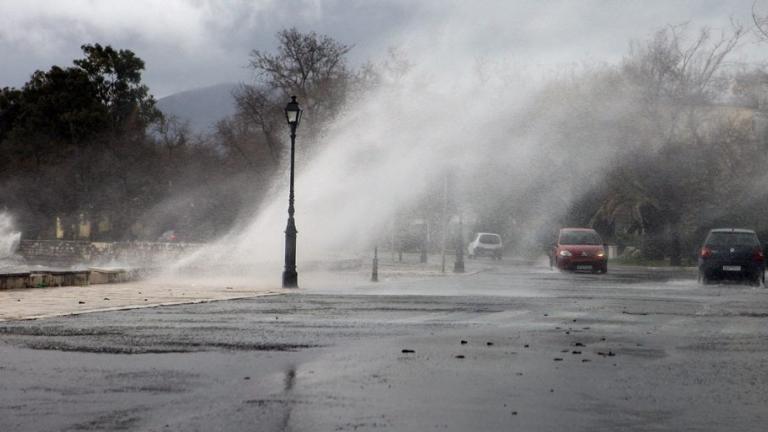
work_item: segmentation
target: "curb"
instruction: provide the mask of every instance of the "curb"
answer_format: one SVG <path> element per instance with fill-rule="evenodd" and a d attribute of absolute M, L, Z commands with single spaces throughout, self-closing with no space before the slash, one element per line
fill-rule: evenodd
<path fill-rule="evenodd" d="M 289 293 L 284 291 L 269 291 L 261 293 L 255 293 L 251 295 L 220 298 L 193 299 L 180 301 L 118 306 L 77 311 L 34 315 L 15 318 L 0 318 L 0 323 L 6 322 L 25 321 L 52 318 L 57 317 L 74 316 L 93 313 L 140 309 L 168 306 L 172 306 L 207 303 L 222 301 L 239 300 L 259 297 L 280 295 Z"/>

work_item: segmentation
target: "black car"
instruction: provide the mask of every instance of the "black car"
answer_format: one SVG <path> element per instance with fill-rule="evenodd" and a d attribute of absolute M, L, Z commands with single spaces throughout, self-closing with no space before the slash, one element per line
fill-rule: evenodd
<path fill-rule="evenodd" d="M 765 263 L 762 246 L 755 232 L 751 230 L 730 228 L 712 229 L 707 236 L 699 254 L 698 264 L 699 272 L 699 281 L 704 284 L 708 284 L 713 280 L 725 279 L 744 280 L 755 286 L 765 283 Z"/>

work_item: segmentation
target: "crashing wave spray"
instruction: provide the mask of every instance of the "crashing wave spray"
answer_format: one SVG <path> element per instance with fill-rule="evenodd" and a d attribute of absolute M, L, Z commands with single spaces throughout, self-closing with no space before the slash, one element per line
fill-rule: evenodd
<path fill-rule="evenodd" d="M 302 160 L 302 152 L 298 154 L 296 188 L 297 257 L 300 270 L 308 262 L 367 251 L 385 233 L 400 210 L 442 198 L 428 194 L 452 172 L 456 178 L 458 200 L 466 210 L 490 213 L 499 220 L 514 221 L 515 228 L 532 245 L 537 232 L 553 228 L 572 203 L 601 183 L 613 160 L 629 157 L 635 143 L 652 146 L 653 134 L 639 129 L 627 138 L 615 125 L 638 117 L 632 94 L 618 92 L 611 87 L 613 66 L 593 71 L 572 69 L 546 72 L 539 68 L 515 67 L 522 62 L 513 48 L 496 45 L 493 52 L 480 52 L 477 41 L 510 27 L 505 14 L 473 5 L 459 9 L 428 26 L 401 34 L 392 44 L 401 47 L 412 67 L 400 75 L 386 76 L 383 83 L 350 96 L 345 108 L 321 138 L 323 151 L 311 161 Z M 181 261 L 178 266 L 209 267 L 220 273 L 227 266 L 275 281 L 279 279 L 287 214 L 287 189 L 279 188 L 254 216 L 216 243 Z M 477 13 L 491 20 L 480 28 L 464 17 Z M 300 127 L 297 148 L 307 144 Z M 535 55 L 524 64 L 537 64 Z"/>
<path fill-rule="evenodd" d="M 527 142 L 509 130 L 511 121 L 525 104 L 527 92 L 507 86 L 478 82 L 471 62 L 459 73 L 430 78 L 430 64 L 418 67 L 397 81 L 356 95 L 323 137 L 325 149 L 315 160 L 298 164 L 296 190 L 296 219 L 299 231 L 298 244 L 298 265 L 352 255 L 369 248 L 372 241 L 386 231 L 398 211 L 424 198 L 432 185 L 441 182 L 449 169 L 467 182 L 482 172 L 487 157 L 502 158 L 510 170 L 528 171 L 528 153 L 534 154 L 533 142 Z M 224 266 L 255 270 L 257 265 L 273 274 L 279 274 L 284 241 L 283 232 L 287 215 L 287 191 L 281 187 L 253 219 L 211 246 L 180 262 L 178 266 L 210 266 L 220 269 Z M 303 145 L 300 130 L 297 145 Z"/>
<path fill-rule="evenodd" d="M 0 211 L 0 268 L 13 264 L 17 264 L 18 260 L 15 254 L 20 241 L 21 233 L 16 231 L 15 230 L 12 217 L 6 213 Z"/>

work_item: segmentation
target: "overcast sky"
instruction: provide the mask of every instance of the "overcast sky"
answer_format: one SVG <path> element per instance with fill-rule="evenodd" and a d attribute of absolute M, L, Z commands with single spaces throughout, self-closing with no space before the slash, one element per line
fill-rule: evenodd
<path fill-rule="evenodd" d="M 144 81 L 158 98 L 180 91 L 219 83 L 249 81 L 251 77 L 246 67 L 252 49 L 271 50 L 274 46 L 274 34 L 281 29 L 294 26 L 303 31 L 313 30 L 354 46 L 351 56 L 352 64 L 381 57 L 388 47 L 416 45 L 423 50 L 434 44 L 435 49 L 449 57 L 452 49 L 489 57 L 500 55 L 514 58 L 517 64 L 557 67 L 562 64 L 617 61 L 626 53 L 629 40 L 644 38 L 663 25 L 688 22 L 697 27 L 727 28 L 731 18 L 750 26 L 751 0 L 638 0 L 634 1 L 584 0 L 580 1 L 506 0 L 491 1 L 411 0 L 256 0 L 250 1 L 168 0 L 0 0 L 0 87 L 24 85 L 33 71 L 55 65 L 68 65 L 81 55 L 80 44 L 99 43 L 133 51 L 146 62 Z M 763 48 L 747 42 L 742 55 L 746 59 Z"/>

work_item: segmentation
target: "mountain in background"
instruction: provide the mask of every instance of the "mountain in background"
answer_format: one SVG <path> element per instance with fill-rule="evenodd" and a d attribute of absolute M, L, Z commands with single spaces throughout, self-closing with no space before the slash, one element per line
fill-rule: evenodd
<path fill-rule="evenodd" d="M 230 83 L 222 83 L 217 85 L 184 91 L 167 96 L 157 101 L 157 106 L 167 117 L 176 116 L 181 122 L 188 122 L 192 133 L 208 133 L 212 131 L 216 122 L 235 113 L 235 102 L 232 93 L 240 84 Z"/>

